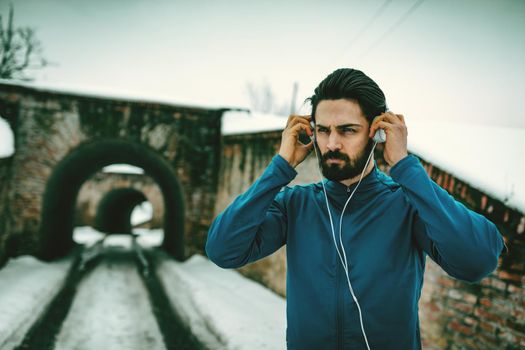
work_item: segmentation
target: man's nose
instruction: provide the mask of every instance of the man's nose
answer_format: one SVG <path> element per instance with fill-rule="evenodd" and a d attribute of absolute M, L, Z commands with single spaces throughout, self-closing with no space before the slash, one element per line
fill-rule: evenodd
<path fill-rule="evenodd" d="M 331 151 L 336 151 L 341 149 L 341 143 L 338 136 L 336 132 L 331 132 L 329 136 L 328 141 L 327 148 Z"/>

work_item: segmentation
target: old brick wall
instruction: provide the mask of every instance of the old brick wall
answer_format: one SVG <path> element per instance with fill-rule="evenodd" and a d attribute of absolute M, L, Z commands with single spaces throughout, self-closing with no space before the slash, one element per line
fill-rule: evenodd
<path fill-rule="evenodd" d="M 449 276 L 428 257 L 422 294 L 420 301 L 420 316 L 424 349 L 525 349 L 525 293 L 523 286 L 525 279 L 525 218 L 524 214 L 507 207 L 501 202 L 488 196 L 419 157 L 430 177 L 457 199 L 473 210 L 484 215 L 498 226 L 509 248 L 502 256 L 497 270 L 478 284 L 471 284 L 456 280 Z M 239 194 L 246 190 L 261 173 L 278 151 L 281 137 L 281 131 L 223 136 L 223 158 L 220 175 L 215 215 L 219 213 Z M 239 269 L 241 273 L 260 282 L 282 295 L 286 295 L 286 256 L 284 247 L 272 255 Z M 315 157 L 312 152 L 305 161 L 296 168 L 298 175 L 290 185 L 320 181 Z M 382 157 L 381 144 L 375 151 L 375 158 L 380 168 L 388 174 L 389 167 Z"/>
<path fill-rule="evenodd" d="M 52 171 L 63 158 L 85 142 L 102 139 L 119 139 L 141 144 L 153 150 L 168 161 L 177 176 L 183 190 L 185 213 L 186 253 L 201 252 L 214 206 L 219 166 L 220 144 L 220 120 L 223 110 L 169 105 L 163 104 L 86 96 L 49 91 L 8 84 L 0 84 L 0 113 L 11 125 L 15 138 L 15 155 L 0 162 L 0 264 L 9 256 L 36 253 L 43 194 Z"/>
<path fill-rule="evenodd" d="M 434 263 L 428 258 L 425 283 L 420 303 L 422 322 L 425 328 L 425 348 L 430 349 L 525 349 L 525 291 L 522 286 L 525 281 L 525 214 L 508 207 L 502 202 L 488 196 L 481 191 L 458 179 L 426 161 L 421 160 L 431 178 L 453 196 L 471 209 L 483 215 L 496 224 L 503 236 L 507 247 L 501 255 L 498 269 L 478 284 L 471 284 L 450 278 Z"/>
<path fill-rule="evenodd" d="M 249 134 L 228 135 L 223 137 L 223 152 L 215 212 L 215 216 L 227 207 L 235 198 L 239 194 L 246 190 L 264 170 L 279 150 L 281 137 L 281 131 L 264 132 Z M 267 286 L 284 297 L 286 293 L 286 251 L 284 246 L 275 253 L 252 264 L 246 265 L 238 270 L 244 275 L 258 281 Z M 289 185 L 310 183 L 319 181 L 319 174 L 316 166 L 314 154 L 310 154 L 307 159 L 296 168 L 298 175 Z"/>

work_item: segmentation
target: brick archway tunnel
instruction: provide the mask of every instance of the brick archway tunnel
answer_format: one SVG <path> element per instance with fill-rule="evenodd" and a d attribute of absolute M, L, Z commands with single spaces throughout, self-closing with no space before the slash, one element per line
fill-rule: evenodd
<path fill-rule="evenodd" d="M 102 139 L 87 142 L 74 149 L 57 164 L 47 182 L 42 205 L 41 224 L 39 232 L 39 255 L 42 259 L 51 260 L 64 256 L 73 247 L 74 243 L 72 238 L 76 199 L 82 184 L 94 174 L 105 166 L 117 163 L 125 163 L 144 169 L 145 174 L 153 178 L 162 192 L 164 205 L 164 237 L 162 248 L 179 260 L 184 260 L 184 204 L 182 190 L 176 175 L 168 162 L 159 154 L 146 145 L 118 139 Z"/>
<path fill-rule="evenodd" d="M 95 219 L 95 228 L 101 232 L 110 233 L 124 233 L 131 234 L 132 232 L 131 217 L 133 211 L 136 206 L 148 200 L 141 191 L 133 188 L 117 188 L 108 192 L 101 200 L 97 208 L 97 211 Z"/>

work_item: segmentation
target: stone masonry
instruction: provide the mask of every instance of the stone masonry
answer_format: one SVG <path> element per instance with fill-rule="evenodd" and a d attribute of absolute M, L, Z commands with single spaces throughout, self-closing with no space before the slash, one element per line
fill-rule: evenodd
<path fill-rule="evenodd" d="M 172 239 L 171 249 L 177 249 L 179 260 L 195 252 L 203 253 L 203 246 L 213 211 L 220 163 L 220 126 L 223 109 L 216 109 L 90 96 L 46 90 L 12 84 L 0 83 L 0 114 L 9 124 L 15 136 L 15 153 L 9 158 L 0 159 L 0 266 L 11 256 L 30 254 L 52 257 L 65 253 L 72 244 L 71 235 L 76 199 L 83 183 L 87 180 L 90 187 L 98 179 L 88 180 L 104 166 L 128 160 L 133 165 L 149 169 L 141 180 L 135 179 L 133 183 L 143 182 L 146 186 L 154 177 L 164 190 L 164 200 L 170 202 L 170 217 L 165 217 L 164 225 L 184 239 L 183 247 Z M 53 225 L 61 225 L 65 221 L 65 235 L 54 237 Z M 118 175 L 113 184 L 98 187 L 102 192 L 118 185 Z M 60 251 L 48 252 L 56 245 L 62 247 Z M 43 220 L 51 223 L 46 232 Z M 49 215 L 42 215 L 46 209 Z"/>

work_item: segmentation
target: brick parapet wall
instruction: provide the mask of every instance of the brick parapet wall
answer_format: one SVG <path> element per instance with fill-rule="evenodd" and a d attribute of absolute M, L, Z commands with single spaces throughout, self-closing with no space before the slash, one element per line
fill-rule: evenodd
<path fill-rule="evenodd" d="M 423 159 L 419 157 L 429 176 L 458 200 L 495 223 L 506 241 L 509 251 L 502 254 L 498 269 L 478 284 L 471 284 L 451 278 L 431 259 L 427 258 L 424 285 L 419 305 L 423 345 L 424 349 L 525 349 L 525 293 L 522 286 L 525 281 L 525 239 L 524 235 L 525 217 L 522 213 L 507 206 L 503 202 L 491 197 Z M 223 159 L 215 215 L 224 209 L 236 196 L 245 191 L 264 170 L 278 151 L 281 137 L 281 131 L 223 136 Z M 280 294 L 285 296 L 286 266 L 285 248 L 281 249 L 268 257 L 239 269 L 241 273 L 260 282 Z M 296 168 L 298 175 L 290 185 L 320 181 L 315 157 L 313 153 Z M 376 163 L 387 174 L 390 169 L 382 157 L 382 145 L 378 145 L 375 154 Z"/>
<path fill-rule="evenodd" d="M 439 324 L 442 333 L 437 333 L 435 337 L 426 339 L 425 348 L 432 349 L 525 349 L 525 293 L 523 286 L 525 279 L 525 235 L 525 215 L 517 210 L 507 206 L 501 201 L 491 197 L 425 160 L 420 159 L 430 177 L 456 199 L 474 211 L 485 216 L 497 226 L 507 245 L 499 260 L 498 269 L 478 284 L 471 284 L 450 278 L 431 260 L 427 259 L 427 274 L 433 276 L 429 284 L 425 278 L 425 285 L 421 303 L 422 313 L 427 319 L 422 321 L 429 325 L 433 323 Z"/>
<path fill-rule="evenodd" d="M 6 222 L 3 233 L 8 249 L 17 251 L 21 248 L 27 252 L 36 251 L 37 235 L 40 218 L 40 210 L 46 181 L 52 171 L 52 167 L 80 141 L 82 137 L 76 130 L 78 125 L 78 119 L 75 115 L 73 105 L 69 104 L 60 105 L 57 101 L 41 100 L 30 97 L 24 98 L 19 95 L 9 95 L 8 99 L 19 104 L 18 113 L 14 130 L 16 152 L 12 158 L 9 183 L 6 188 L 9 207 L 9 214 L 4 214 Z"/>
<path fill-rule="evenodd" d="M 0 248 L 0 265 L 10 256 L 35 253 L 37 246 L 42 200 L 46 184 L 55 166 L 69 153 L 84 142 L 100 139 L 116 138 L 139 143 L 155 151 L 169 162 L 178 178 L 183 191 L 185 214 L 186 249 L 188 255 L 197 252 L 202 253 L 207 230 L 214 207 L 217 184 L 220 150 L 220 121 L 223 110 L 170 105 L 137 101 L 130 101 L 43 91 L 14 85 L 0 84 L 0 113 L 11 125 L 15 139 L 15 154 L 11 157 L 0 161 Z"/>

